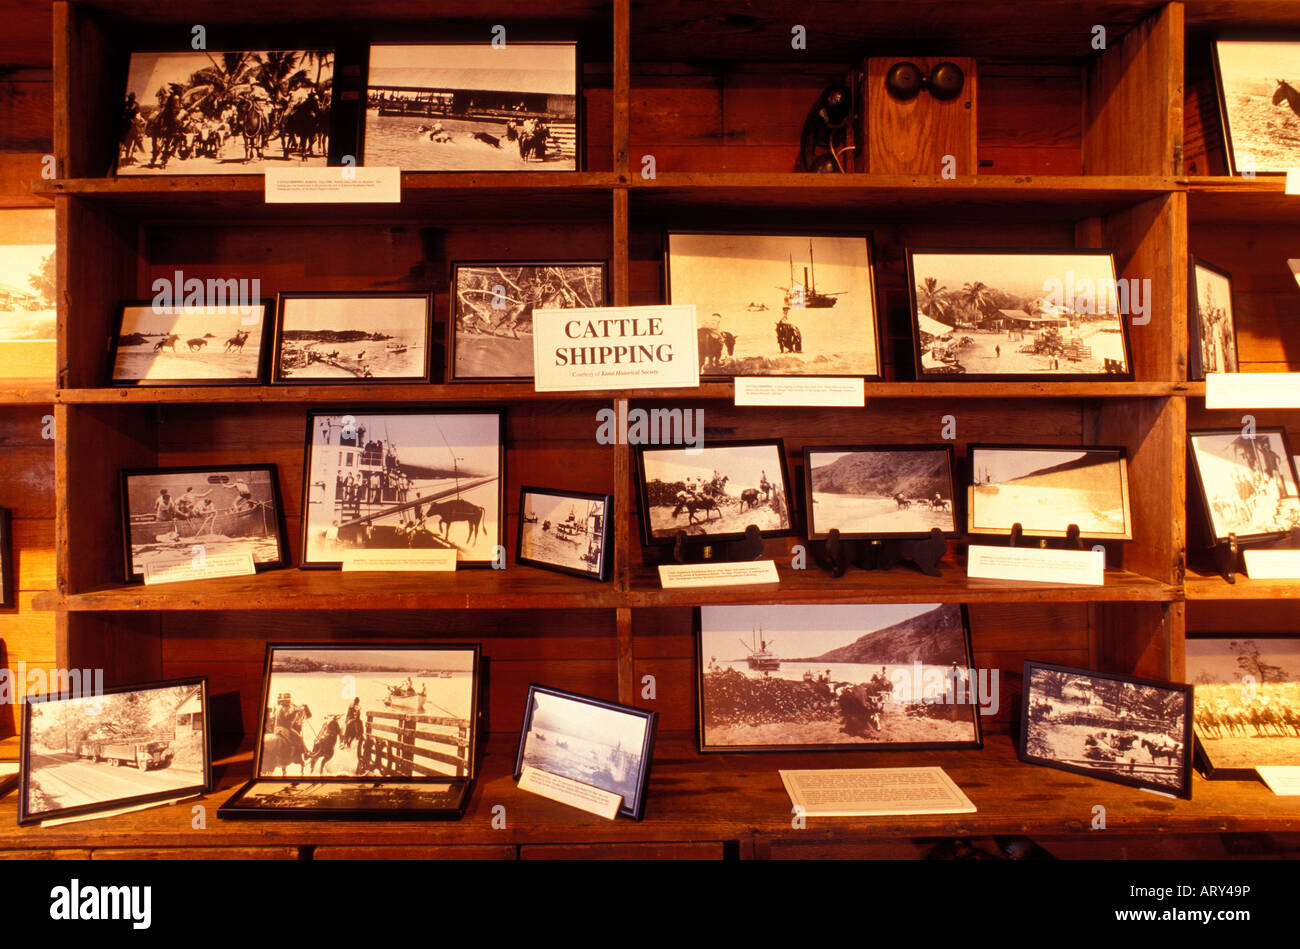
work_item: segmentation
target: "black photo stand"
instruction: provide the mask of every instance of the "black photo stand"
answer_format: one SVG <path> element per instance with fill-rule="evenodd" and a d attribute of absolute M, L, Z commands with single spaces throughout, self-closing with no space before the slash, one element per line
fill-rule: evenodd
<path fill-rule="evenodd" d="M 722 541 L 701 545 L 688 543 L 689 535 L 680 529 L 675 535 L 672 550 L 672 560 L 677 564 L 686 564 L 755 561 L 763 554 L 763 540 L 758 527 L 752 524 L 747 526 L 742 539 L 731 541 Z"/>
<path fill-rule="evenodd" d="M 1215 542 L 1212 546 L 1212 553 L 1217 573 L 1229 584 L 1235 584 L 1237 570 L 1242 569 L 1241 555 L 1245 547 L 1238 539 L 1236 533 L 1229 533 L 1228 538 Z M 1293 527 L 1286 536 L 1270 541 L 1258 542 L 1248 542 L 1247 546 L 1260 549 L 1300 549 L 1300 527 Z"/>
<path fill-rule="evenodd" d="M 1065 537 L 1059 539 L 1039 538 L 1036 545 L 1041 549 L 1072 550 L 1084 550 L 1079 526 L 1073 523 L 1067 526 Z M 1017 522 L 1012 525 L 1008 543 L 1008 547 L 1033 546 L 1024 544 L 1025 538 L 1021 522 Z"/>
<path fill-rule="evenodd" d="M 829 571 L 834 578 L 842 577 L 850 565 L 866 570 L 889 570 L 901 561 L 909 561 L 923 574 L 933 577 L 942 576 L 937 565 L 947 549 L 947 542 L 938 528 L 932 528 L 928 537 L 916 539 L 843 539 L 838 529 L 831 529 L 825 541 L 813 546 L 814 557 L 820 566 Z"/>

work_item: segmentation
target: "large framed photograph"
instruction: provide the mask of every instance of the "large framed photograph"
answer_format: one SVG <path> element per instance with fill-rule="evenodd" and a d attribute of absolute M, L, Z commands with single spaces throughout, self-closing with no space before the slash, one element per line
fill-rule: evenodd
<path fill-rule="evenodd" d="M 429 293 L 279 293 L 277 300 L 272 381 L 276 383 L 423 382 L 429 378 L 432 301 Z"/>
<path fill-rule="evenodd" d="M 1198 756 L 1208 778 L 1220 779 L 1256 779 L 1259 766 L 1300 766 L 1300 639 L 1233 636 L 1186 639 L 1186 677 L 1195 689 L 1195 733 Z"/>
<path fill-rule="evenodd" d="M 875 299 L 871 244 L 868 236 L 786 235 L 681 231 L 666 234 L 665 269 L 668 304 L 695 304 L 701 377 L 720 378 L 740 376 L 858 376 L 878 379 L 882 374 L 879 320 Z"/>
<path fill-rule="evenodd" d="M 711 443 L 700 449 L 648 447 L 640 446 L 636 449 L 643 541 L 648 545 L 671 545 L 680 531 L 691 541 L 700 542 L 740 539 L 751 524 L 757 526 L 763 537 L 789 536 L 794 532 L 783 442 L 779 439 Z"/>
<path fill-rule="evenodd" d="M 519 525 L 515 562 L 599 581 L 608 580 L 612 569 L 612 522 L 613 498 L 607 495 L 545 489 L 521 486 Z"/>
<path fill-rule="evenodd" d="M 1255 173 L 1280 174 L 1300 164 L 1300 40 L 1217 39 L 1214 43 L 1214 59 L 1229 174 Z"/>
<path fill-rule="evenodd" d="M 201 466 L 176 468 L 123 470 L 120 475 L 127 582 L 143 581 L 146 565 L 194 559 L 196 546 L 207 556 L 250 553 L 258 571 L 287 566 L 289 557 L 276 465 L 266 464 L 239 466 Z"/>
<path fill-rule="evenodd" d="M 953 451 L 950 445 L 870 446 L 805 446 L 803 453 L 806 521 L 809 539 L 825 539 L 833 529 L 846 539 L 926 537 L 936 528 L 949 538 L 960 534 L 953 469 Z"/>
<path fill-rule="evenodd" d="M 1191 275 L 1189 299 L 1191 303 L 1189 324 L 1190 340 L 1189 379 L 1196 381 L 1204 380 L 1207 372 L 1238 372 L 1235 318 L 1232 299 L 1230 275 L 1202 261 L 1193 259 L 1191 263 Z"/>
<path fill-rule="evenodd" d="M 266 303 L 256 302 L 203 305 L 155 306 L 151 301 L 123 303 L 110 352 L 108 382 L 112 386 L 134 386 L 255 385 L 260 383 L 266 331 Z"/>
<path fill-rule="evenodd" d="M 364 129 L 364 165 L 398 166 L 407 171 L 548 171 L 581 170 L 580 69 L 576 42 L 515 42 L 497 47 L 489 42 L 425 44 L 376 44 L 370 46 Z"/>
<path fill-rule="evenodd" d="M 558 775 L 622 796 L 619 814 L 639 821 L 644 813 L 658 713 L 531 683 L 513 776 L 518 780 L 525 766 Z"/>
<path fill-rule="evenodd" d="M 1248 435 L 1238 428 L 1188 432 L 1188 441 L 1191 463 L 1212 543 L 1227 540 L 1234 534 L 1238 541 L 1266 540 L 1283 537 L 1300 524 L 1300 494 L 1297 490 L 1297 477 L 1285 430 L 1281 428 L 1260 428 Z"/>
<path fill-rule="evenodd" d="M 1031 661 L 1024 662 L 1019 755 L 1022 761 L 1191 799 L 1192 749 L 1192 685 L 1121 676 Z"/>
<path fill-rule="evenodd" d="M 701 606 L 698 649 L 699 745 L 701 751 L 869 750 L 909 748 L 973 748 L 983 746 L 979 712 L 979 686 L 972 660 L 969 627 L 963 606 L 955 604 L 802 604 L 794 605 Z"/>
<path fill-rule="evenodd" d="M 13 556 L 12 523 L 11 511 L 6 508 L 0 508 L 0 609 L 8 609 L 16 606 L 14 560 Z"/>
<path fill-rule="evenodd" d="M 269 167 L 323 166 L 327 163 L 330 145 L 334 63 L 333 50 L 264 50 L 132 52 L 120 125 L 116 167 L 117 175 L 259 174 Z"/>
<path fill-rule="evenodd" d="M 56 274 L 55 215 L 53 209 L 0 209 L 0 367 L 0 379 L 43 379 L 52 384 L 55 377 L 56 313 Z"/>
<path fill-rule="evenodd" d="M 532 316 L 534 309 L 603 307 L 607 304 L 607 264 L 603 261 L 584 262 L 453 263 L 451 276 L 452 304 L 448 344 L 450 381 L 530 381 L 534 378 Z"/>
<path fill-rule="evenodd" d="M 106 689 L 100 694 L 82 697 L 30 696 L 22 705 L 21 788 L 19 800 L 19 825 L 186 797 L 212 789 L 208 696 L 206 678 L 192 678 Z"/>
<path fill-rule="evenodd" d="M 1032 250 L 908 249 L 907 260 L 917 379 L 948 378 L 965 381 L 1065 379 L 1132 379 L 1132 365 L 1124 309 L 1127 305 L 1127 285 L 1118 283 L 1112 253 L 1092 250 Z"/>
<path fill-rule="evenodd" d="M 1132 521 L 1125 449 L 1121 447 L 1076 447 L 968 445 L 971 474 L 967 497 L 968 533 L 1009 535 L 1018 522 L 1025 536 L 1055 538 L 1069 536 L 1070 525 L 1078 525 L 1080 538 L 1100 540 L 1132 540 Z"/>
<path fill-rule="evenodd" d="M 455 549 L 458 568 L 491 565 L 497 547 L 504 545 L 505 491 L 504 410 L 430 410 L 410 409 L 368 410 L 342 408 L 308 411 L 304 471 L 301 559 L 302 567 L 340 567 L 348 550 L 384 550 Z"/>

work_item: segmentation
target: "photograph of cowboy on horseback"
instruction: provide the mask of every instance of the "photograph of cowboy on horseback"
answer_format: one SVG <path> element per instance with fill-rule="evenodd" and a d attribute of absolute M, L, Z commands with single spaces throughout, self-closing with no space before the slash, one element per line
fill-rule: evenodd
<path fill-rule="evenodd" d="M 1300 165 L 1300 43 L 1287 41 L 1215 40 L 1215 54 L 1230 173 L 1281 173 Z"/>
<path fill-rule="evenodd" d="M 693 453 L 683 448 L 645 448 L 638 451 L 644 490 L 643 502 L 648 536 L 671 539 L 681 530 L 690 535 L 742 535 L 751 523 L 766 536 L 780 536 L 791 529 L 789 501 L 782 444 L 778 441 L 718 443 Z"/>
<path fill-rule="evenodd" d="M 1300 765 L 1300 639 L 1214 637 L 1186 640 L 1186 679 L 1195 686 L 1195 736 L 1210 769 L 1209 777 L 1255 777 L 1255 767 Z"/>

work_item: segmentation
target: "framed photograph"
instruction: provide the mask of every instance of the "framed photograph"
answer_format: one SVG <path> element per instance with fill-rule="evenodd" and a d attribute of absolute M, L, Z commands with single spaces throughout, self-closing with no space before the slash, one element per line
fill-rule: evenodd
<path fill-rule="evenodd" d="M 792 536 L 793 525 L 783 442 L 779 439 L 708 443 L 700 451 L 681 447 L 636 447 L 636 458 L 640 490 L 640 505 L 643 540 L 646 545 L 671 545 L 679 531 L 685 531 L 690 541 L 703 542 L 740 539 L 749 525 L 756 525 L 763 537 Z"/>
<path fill-rule="evenodd" d="M 278 294 L 272 379 L 274 383 L 423 382 L 429 379 L 432 300 L 428 293 L 385 292 L 381 293 L 284 293 Z"/>
<path fill-rule="evenodd" d="M 333 50 L 282 50 L 186 51 L 132 52 L 120 125 L 116 170 L 117 175 L 261 174 L 270 166 L 326 166 L 330 147 L 334 60 Z"/>
<path fill-rule="evenodd" d="M 287 781 L 261 780 L 247 782 L 218 809 L 218 817 L 225 819 L 392 821 L 446 820 L 460 819 L 469 794 L 463 782 L 434 779 L 405 780 L 346 780 L 324 781 L 301 780 Z"/>
<path fill-rule="evenodd" d="M 517 782 L 525 765 L 589 785 L 623 797 L 619 814 L 639 821 L 644 813 L 658 713 L 534 684 L 530 686 L 514 773 Z"/>
<path fill-rule="evenodd" d="M 669 304 L 694 304 L 697 308 L 697 329 L 701 377 L 728 378 L 739 376 L 858 376 L 880 379 L 882 372 L 879 320 L 875 299 L 871 244 L 868 236 L 746 234 L 683 232 L 668 232 L 665 251 L 666 296 Z"/>
<path fill-rule="evenodd" d="M 521 488 L 519 527 L 516 550 L 516 562 L 585 578 L 602 581 L 608 580 L 612 569 L 611 547 L 613 499 L 608 495 L 552 490 L 525 486 Z"/>
<path fill-rule="evenodd" d="M 1207 372 L 1238 372 L 1235 320 L 1232 301 L 1230 275 L 1199 260 L 1193 260 L 1191 266 L 1192 277 L 1189 297 L 1193 318 L 1189 320 L 1190 342 L 1189 378 L 1195 381 L 1204 380 Z"/>
<path fill-rule="evenodd" d="M 266 329 L 266 304 L 260 302 L 244 304 L 156 306 L 150 301 L 123 304 L 110 352 L 108 384 L 115 386 L 176 386 L 260 384 Z"/>
<path fill-rule="evenodd" d="M 907 258 L 917 379 L 942 378 L 977 381 L 1100 379 L 1131 380 L 1132 366 L 1126 322 L 1122 310 L 1127 307 L 1127 284 L 1117 283 L 1113 255 L 1105 250 L 1034 250 L 908 249 Z"/>
<path fill-rule="evenodd" d="M 1121 447 L 1017 446 L 973 445 L 967 446 L 972 473 L 967 495 L 968 533 L 1008 535 L 1017 522 L 1026 536 L 1052 538 L 1068 536 L 1070 525 L 1078 525 L 1081 538 L 1118 541 L 1133 539 L 1125 449 Z"/>
<path fill-rule="evenodd" d="M 7 609 L 16 606 L 15 577 L 12 532 L 12 518 L 10 509 L 0 508 L 0 608 Z"/>
<path fill-rule="evenodd" d="M 1238 541 L 1268 540 L 1287 536 L 1293 527 L 1300 526 L 1300 491 L 1285 428 L 1259 428 L 1252 437 L 1237 428 L 1188 432 L 1189 453 L 1212 543 L 1227 539 L 1235 533 Z"/>
<path fill-rule="evenodd" d="M 423 548 L 456 549 L 458 568 L 491 565 L 497 545 L 504 545 L 505 495 L 504 410 L 428 410 L 414 409 L 363 410 L 342 408 L 308 411 L 304 470 L 301 567 L 340 567 L 348 549 L 409 550 Z"/>
<path fill-rule="evenodd" d="M 936 527 L 949 538 L 960 533 L 953 473 L 953 451 L 950 445 L 872 446 L 805 446 L 803 453 L 806 521 L 809 539 L 825 539 L 833 528 L 845 539 L 926 537 Z"/>
<path fill-rule="evenodd" d="M 1189 800 L 1191 796 L 1192 752 L 1192 686 L 1028 661 L 1024 662 L 1019 751 L 1020 760 L 1122 784 L 1165 792 Z"/>
<path fill-rule="evenodd" d="M 603 307 L 607 304 L 607 264 L 603 261 L 567 262 L 454 263 L 452 267 L 452 317 L 449 321 L 449 381 L 531 381 L 534 377 L 532 315 L 534 309 Z"/>
<path fill-rule="evenodd" d="M 366 165 L 396 166 L 408 171 L 548 171 L 581 170 L 580 67 L 576 42 L 512 42 L 498 48 L 487 42 L 427 44 L 375 44 L 370 46 L 364 129 L 364 161 Z"/>
<path fill-rule="evenodd" d="M 1210 638 L 1189 638 L 1186 642 L 1186 677 L 1195 689 L 1194 727 L 1198 756 L 1208 778 L 1256 780 L 1258 766 L 1300 766 L 1300 640 L 1239 636 L 1223 636 Z"/>
<path fill-rule="evenodd" d="M 22 778 L 19 805 L 19 825 L 207 793 L 212 787 L 209 719 L 206 678 L 193 678 L 106 689 L 100 694 L 85 697 L 31 696 L 22 704 Z"/>
<path fill-rule="evenodd" d="M 698 647 L 699 747 L 701 751 L 869 750 L 911 748 L 982 748 L 978 683 L 972 659 L 969 627 L 963 606 L 956 604 L 802 604 L 701 606 Z"/>
<path fill-rule="evenodd" d="M 1247 173 L 1282 174 L 1300 163 L 1300 40 L 1217 39 L 1214 43 L 1214 59 L 1229 174 Z"/>
<path fill-rule="evenodd" d="M 56 312 L 56 276 L 55 215 L 53 209 L 0 209 L 0 367 L 0 379 L 43 379 L 52 384 L 55 378 Z"/>
<path fill-rule="evenodd" d="M 120 473 L 127 582 L 142 582 L 146 563 L 192 558 L 195 546 L 201 546 L 206 555 L 251 553 L 257 571 L 287 566 L 290 558 L 275 464 L 236 466 L 210 466 L 124 470 Z"/>

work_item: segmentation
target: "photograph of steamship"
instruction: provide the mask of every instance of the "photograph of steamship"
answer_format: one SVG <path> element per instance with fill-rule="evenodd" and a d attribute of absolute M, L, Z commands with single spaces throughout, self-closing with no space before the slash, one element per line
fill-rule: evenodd
<path fill-rule="evenodd" d="M 608 579 L 611 563 L 609 557 L 611 496 L 544 490 L 525 486 L 521 490 L 519 535 L 516 562 L 599 580 Z"/>

